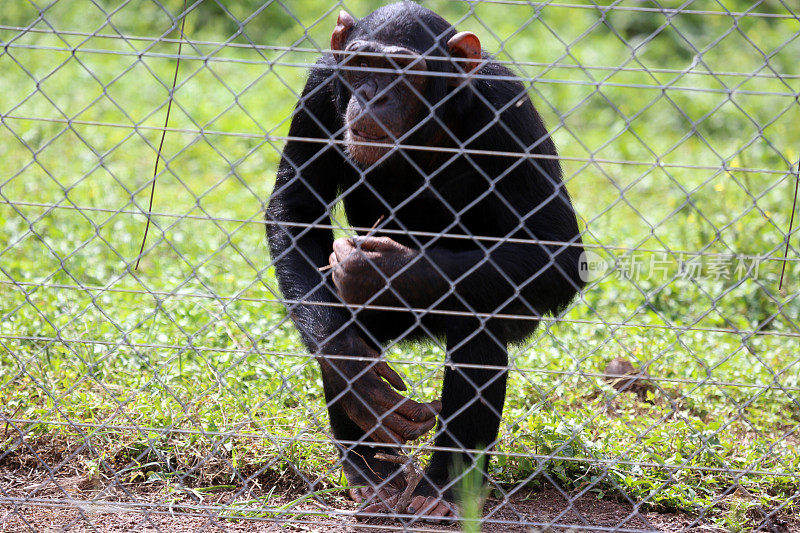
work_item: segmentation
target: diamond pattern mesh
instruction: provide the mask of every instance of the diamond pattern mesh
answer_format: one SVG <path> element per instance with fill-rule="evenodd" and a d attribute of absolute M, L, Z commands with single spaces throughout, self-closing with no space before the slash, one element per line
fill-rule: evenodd
<path fill-rule="evenodd" d="M 353 386 L 326 400 L 317 364 L 291 318 L 333 274 L 323 269 L 318 287 L 296 299 L 281 292 L 264 239 L 265 225 L 280 224 L 293 239 L 312 231 L 411 239 L 423 251 L 430 239 L 466 239 L 484 255 L 463 277 L 492 261 L 501 246 L 576 247 L 515 234 L 482 236 L 460 221 L 480 199 L 492 194 L 520 220 L 530 216 L 496 191 L 502 177 L 473 168 L 487 188 L 471 206 L 448 206 L 455 223 L 433 234 L 402 226 L 394 212 L 426 193 L 448 203 L 434 188 L 421 188 L 401 201 L 376 198 L 384 217 L 373 227 L 351 225 L 342 206 L 367 180 L 338 192 L 334 203 L 317 194 L 325 215 L 289 226 L 264 218 L 285 144 L 321 141 L 291 136 L 289 126 L 308 100 L 300 95 L 309 69 L 328 46 L 340 8 L 361 17 L 377 6 L 365 2 L 197 1 L 164 0 L 11 2 L 0 19 L 0 417 L 0 526 L 11 531 L 198 531 L 283 525 L 314 530 L 366 528 L 452 530 L 461 519 L 464 529 L 554 531 L 792 530 L 799 526 L 800 302 L 797 230 L 789 232 L 800 145 L 800 26 L 797 6 L 785 1 L 713 0 L 555 3 L 499 0 L 421 2 L 461 29 L 475 32 L 496 63 L 511 68 L 542 115 L 559 150 L 565 181 L 578 213 L 589 281 L 565 311 L 540 317 L 536 309 L 480 309 L 453 288 L 430 306 L 416 307 L 397 294 L 395 303 L 414 319 L 370 364 L 389 361 L 409 388 L 402 394 L 422 403 L 437 400 L 446 371 L 472 385 L 470 406 L 484 403 L 492 382 L 508 379 L 499 435 L 488 449 L 468 449 L 455 438 L 445 451 L 470 452 L 473 462 L 451 476 L 460 516 L 429 524 L 377 490 L 370 501 L 384 506 L 374 513 L 348 501 L 339 450 L 371 441 L 333 441 L 327 406 L 352 393 L 370 407 Z M 438 336 L 421 317 L 434 312 L 448 321 L 538 320 L 536 333 L 510 346 L 507 365 L 482 365 L 451 357 L 477 336 L 486 335 L 487 349 L 505 348 L 505 341 L 480 328 L 458 342 Z M 409 166 L 436 179 L 406 154 L 414 150 L 465 158 L 524 154 L 532 148 L 520 138 L 510 154 L 480 154 L 460 139 L 448 147 L 410 146 L 405 138 L 392 139 Z M 416 441 L 392 445 L 406 458 L 395 477 L 418 480 L 442 424 Z M 147 216 L 152 170 L 169 100 L 173 103 L 157 180 L 149 237 L 138 270 L 134 269 Z M 542 274 L 531 270 L 522 284 L 499 267 L 499 276 L 515 289 Z M 288 161 L 302 186 L 311 161 Z M 332 149 L 347 157 L 340 131 L 329 131 Z M 403 344 L 405 336 L 422 331 L 427 343 Z M 171 82 L 181 40 L 180 70 L 174 90 Z M 458 311 L 437 308 L 445 298 L 456 299 Z M 387 310 L 387 305 L 367 300 L 366 309 Z M 401 406 L 370 414 L 382 420 Z M 350 385 L 364 375 L 341 374 Z"/>

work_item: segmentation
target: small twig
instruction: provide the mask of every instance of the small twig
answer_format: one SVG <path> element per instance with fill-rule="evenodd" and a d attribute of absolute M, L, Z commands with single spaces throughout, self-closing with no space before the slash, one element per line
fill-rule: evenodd
<path fill-rule="evenodd" d="M 370 229 L 365 236 L 365 238 L 372 236 L 380 222 L 384 219 L 384 215 L 381 215 L 377 221 L 373 225 Z M 329 270 L 334 266 L 329 264 L 318 268 L 318 272 L 323 272 Z"/>
<path fill-rule="evenodd" d="M 380 223 L 384 219 L 384 215 L 381 215 L 373 225 L 367 233 L 365 237 L 370 237 L 375 231 Z"/>
<path fill-rule="evenodd" d="M 158 163 L 161 158 L 161 154 L 169 121 L 170 112 L 173 101 L 180 63 L 181 51 L 184 38 L 184 28 L 187 15 L 187 1 L 184 0 L 182 17 L 180 29 L 180 40 L 178 46 L 178 51 L 174 75 L 167 106 L 165 121 L 158 150 L 156 155 L 148 208 L 146 225 L 140 249 L 134 269 L 137 270 L 143 253 L 151 221 L 154 195 L 155 188 L 158 171 Z"/>
<path fill-rule="evenodd" d="M 374 458 L 378 460 L 395 463 L 400 465 L 405 466 L 409 464 L 409 459 L 406 455 L 392 454 L 388 454 L 379 452 L 374 454 Z"/>
<path fill-rule="evenodd" d="M 8 421 L 11 419 L 15 418 L 18 413 L 22 409 L 23 405 L 19 405 L 10 417 L 6 419 L 6 423 L 4 429 L 2 437 L 2 439 L 5 439 L 8 432 L 10 422 Z"/>
<path fill-rule="evenodd" d="M 407 484 L 405 490 L 399 498 L 395 505 L 395 512 L 400 513 L 405 513 L 411 501 L 414 491 L 424 475 L 422 470 L 417 465 L 416 458 L 412 456 L 377 453 L 374 456 L 375 459 L 398 464 L 403 466 Z"/>
<path fill-rule="evenodd" d="M 791 237 L 793 226 L 794 216 L 796 208 L 798 196 L 798 187 L 800 184 L 800 159 L 798 162 L 798 168 L 795 186 L 793 203 L 790 220 L 788 231 L 786 237 L 786 244 L 779 285 L 779 292 L 782 288 L 787 260 L 788 260 L 789 244 Z"/>
<path fill-rule="evenodd" d="M 359 456 L 364 462 L 364 463 L 376 477 L 381 478 L 380 474 L 373 469 L 369 462 L 363 454 L 359 453 L 352 449 L 351 453 L 355 453 L 354 454 Z"/>

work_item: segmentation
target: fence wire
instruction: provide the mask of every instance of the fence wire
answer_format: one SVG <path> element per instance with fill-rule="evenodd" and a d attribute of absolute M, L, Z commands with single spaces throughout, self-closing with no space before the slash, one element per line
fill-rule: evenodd
<path fill-rule="evenodd" d="M 54 0 L 47 3 L 10 0 L 0 22 L 0 531 L 398 530 L 403 531 L 800 531 L 800 262 L 793 200 L 800 175 L 800 12 L 792 2 L 739 0 L 532 2 L 522 0 L 420 1 L 453 26 L 441 26 L 414 3 L 388 7 L 364 1 L 196 0 Z M 547 130 L 538 131 L 530 102 L 541 115 Z M 147 221 L 151 235 L 138 253 Z"/>

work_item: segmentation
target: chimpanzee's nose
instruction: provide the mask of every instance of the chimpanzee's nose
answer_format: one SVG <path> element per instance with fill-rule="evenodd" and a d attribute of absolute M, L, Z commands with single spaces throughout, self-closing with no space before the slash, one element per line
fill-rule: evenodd
<path fill-rule="evenodd" d="M 372 81 L 368 81 L 360 86 L 356 91 L 356 96 L 361 102 L 363 104 L 369 103 L 374 105 L 379 103 L 385 99 L 385 95 L 380 95 L 377 100 L 375 100 L 378 90 L 377 84 Z"/>

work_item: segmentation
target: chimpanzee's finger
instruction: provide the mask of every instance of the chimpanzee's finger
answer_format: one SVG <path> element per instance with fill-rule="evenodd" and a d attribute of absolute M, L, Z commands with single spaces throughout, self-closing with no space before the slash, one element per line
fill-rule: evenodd
<path fill-rule="evenodd" d="M 357 503 L 361 503 L 366 500 L 366 496 L 364 493 L 363 487 L 353 487 L 348 490 L 349 497 L 355 502 Z"/>
<path fill-rule="evenodd" d="M 389 237 L 356 237 L 353 239 L 355 246 L 364 251 L 374 251 L 378 252 L 383 251 L 399 251 L 404 247 Z"/>
<path fill-rule="evenodd" d="M 427 404 L 430 408 L 434 410 L 436 415 L 440 414 L 442 410 L 442 402 L 439 400 L 435 400 Z"/>
<path fill-rule="evenodd" d="M 374 358 L 380 357 L 380 353 L 372 347 L 361 337 L 357 336 L 354 340 L 355 350 L 352 355 L 357 355 L 368 356 Z"/>
<path fill-rule="evenodd" d="M 436 509 L 441 502 L 436 497 L 430 496 L 427 497 L 423 496 L 418 496 L 413 498 L 409 506 L 408 511 L 411 513 L 419 515 L 428 515 Z"/>
<path fill-rule="evenodd" d="M 399 445 L 403 444 L 411 439 L 404 438 L 397 433 L 380 419 L 362 423 L 362 420 L 357 420 L 351 418 L 361 429 L 365 431 L 366 435 L 377 442 Z"/>
<path fill-rule="evenodd" d="M 388 382 L 394 389 L 401 391 L 406 391 L 407 387 L 401 376 L 384 361 L 382 361 L 375 365 L 374 369 L 376 373 Z"/>
<path fill-rule="evenodd" d="M 455 510 L 453 506 L 444 501 L 440 501 L 436 507 L 427 515 L 433 517 L 455 517 L 456 515 Z"/>
<path fill-rule="evenodd" d="M 347 238 L 337 238 L 333 243 L 333 250 L 339 262 L 343 261 L 352 253 L 356 250 L 356 249 L 351 239 Z"/>
<path fill-rule="evenodd" d="M 392 394 L 380 397 L 381 405 L 410 420 L 416 422 L 420 422 L 435 418 L 441 410 L 441 402 L 437 400 L 429 403 L 421 403 L 399 395 Z"/>
<path fill-rule="evenodd" d="M 392 512 L 400 496 L 399 494 L 383 499 L 382 497 L 380 501 L 367 506 L 361 512 L 367 513 L 371 513 Z"/>
<path fill-rule="evenodd" d="M 336 266 L 339 262 L 337 257 L 336 256 L 335 252 L 332 252 L 329 256 L 329 265 L 332 266 Z"/>
<path fill-rule="evenodd" d="M 331 274 L 331 278 L 335 285 L 340 291 L 341 287 L 340 287 L 343 275 L 342 269 L 338 267 L 338 262 L 337 266 L 332 269 Z"/>
<path fill-rule="evenodd" d="M 408 507 L 407 512 L 429 519 L 433 519 L 438 522 L 438 518 L 455 517 L 454 507 L 450 504 L 435 497 L 430 497 L 418 496 L 413 498 Z"/>
<path fill-rule="evenodd" d="M 411 501 L 407 509 L 410 514 L 423 514 L 424 512 L 430 505 L 428 502 L 428 497 L 422 496 L 415 496 Z"/>
<path fill-rule="evenodd" d="M 394 413 L 390 413 L 381 417 L 381 422 L 384 427 L 401 437 L 404 442 L 414 440 L 431 430 L 436 425 L 436 419 L 432 418 L 428 420 L 419 422 L 412 421 Z"/>

